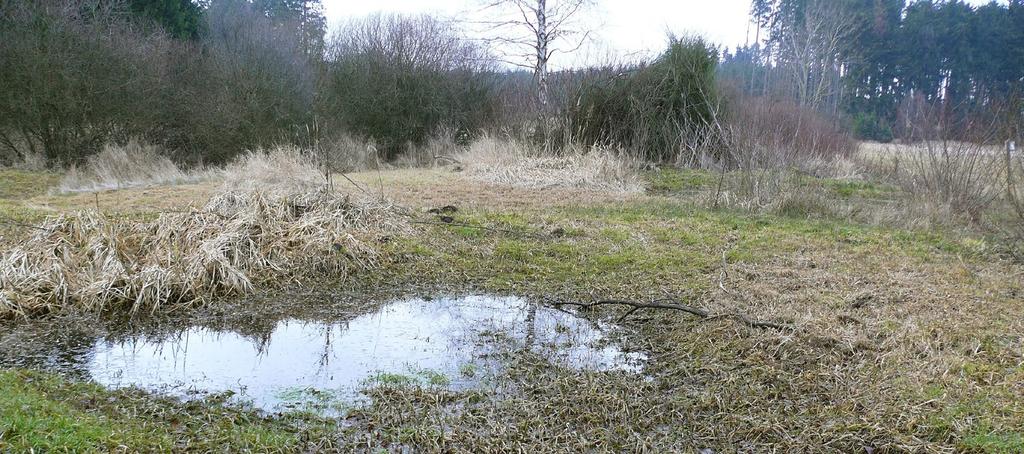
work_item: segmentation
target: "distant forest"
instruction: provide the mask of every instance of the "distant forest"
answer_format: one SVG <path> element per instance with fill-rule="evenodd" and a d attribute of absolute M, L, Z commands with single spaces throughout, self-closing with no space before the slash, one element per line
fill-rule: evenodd
<path fill-rule="evenodd" d="M 737 90 L 756 96 L 779 96 L 795 98 L 800 104 L 843 117 L 858 138 L 886 141 L 905 135 L 901 106 L 916 101 L 941 105 L 951 117 L 948 124 L 967 130 L 972 122 L 1003 122 L 1003 135 L 1020 134 L 1012 128 L 1020 121 L 1024 75 L 1024 0 L 1017 0 L 974 7 L 962 1 L 907 0 L 754 0 L 751 12 L 751 44 L 725 52 L 719 74 Z"/>

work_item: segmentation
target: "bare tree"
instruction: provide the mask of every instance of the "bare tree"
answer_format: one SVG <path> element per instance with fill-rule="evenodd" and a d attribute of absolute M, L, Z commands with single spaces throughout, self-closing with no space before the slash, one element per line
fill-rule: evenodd
<path fill-rule="evenodd" d="M 820 110 L 824 108 L 827 101 L 832 100 L 833 114 L 838 107 L 841 64 L 840 60 L 844 45 L 848 44 L 857 30 L 857 19 L 838 2 L 818 0 L 810 3 L 802 18 L 796 18 L 791 26 L 792 31 L 777 38 L 781 58 L 789 69 L 799 103 L 804 106 Z"/>
<path fill-rule="evenodd" d="M 536 97 L 542 116 L 548 112 L 549 98 L 548 73 L 550 60 L 556 53 L 570 53 L 579 49 L 589 38 L 591 31 L 584 28 L 578 20 L 584 11 L 595 4 L 596 0 L 486 0 L 484 10 L 498 16 L 480 23 L 488 27 L 485 40 L 497 46 L 505 62 L 532 70 L 535 77 Z"/>

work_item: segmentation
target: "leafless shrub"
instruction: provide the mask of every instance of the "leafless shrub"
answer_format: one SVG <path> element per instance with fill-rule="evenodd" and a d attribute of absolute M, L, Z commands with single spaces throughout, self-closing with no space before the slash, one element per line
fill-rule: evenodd
<path fill-rule="evenodd" d="M 905 138 L 912 145 L 910 150 L 894 156 L 893 170 L 888 176 L 910 194 L 949 205 L 953 211 L 968 216 L 973 222 L 979 222 L 986 209 L 1005 191 L 999 177 L 1007 171 L 1003 167 L 1003 160 L 998 148 L 985 145 L 984 142 L 967 142 L 950 140 L 948 134 L 951 128 L 946 119 L 949 113 L 946 107 L 931 106 L 921 98 L 914 98 L 905 103 L 901 116 L 904 120 Z M 984 124 L 961 125 L 956 129 L 971 128 L 974 136 L 986 136 L 991 140 L 994 129 Z"/>
<path fill-rule="evenodd" d="M 147 33 L 127 19 L 122 2 L 90 0 L 42 0 L 27 2 L 0 2 L 0 88 L 0 164 L 14 164 L 28 155 L 43 155 L 50 165 L 71 164 L 98 150 L 113 137 L 141 130 L 149 117 L 152 106 L 164 66 L 154 61 L 165 54 L 169 41 L 161 33 Z"/>
<path fill-rule="evenodd" d="M 330 39 L 326 74 L 320 92 L 320 109 L 322 117 L 337 123 L 332 126 L 374 141 L 384 159 L 390 159 L 408 150 L 408 143 L 421 146 L 440 128 L 449 127 L 466 134 L 474 133 L 493 119 L 496 112 L 492 60 L 480 45 L 464 38 L 461 31 L 451 22 L 425 15 L 411 16 L 377 14 L 344 23 Z"/>
<path fill-rule="evenodd" d="M 734 100 L 728 114 L 728 147 L 725 166 L 742 169 L 790 169 L 813 174 L 820 174 L 836 161 L 851 156 L 856 149 L 856 143 L 833 122 L 813 110 L 801 107 L 790 101 L 777 101 L 764 98 L 740 98 Z"/>
<path fill-rule="evenodd" d="M 715 168 L 721 172 L 714 192 L 705 196 L 704 204 L 714 207 L 728 207 L 800 217 L 837 215 L 844 209 L 818 193 L 807 190 L 809 177 L 853 177 L 857 173 L 848 159 L 856 148 L 855 142 L 832 122 L 816 112 L 789 102 L 757 98 L 733 98 L 726 115 L 716 114 L 713 126 L 720 129 L 719 133 L 724 139 L 721 150 L 708 152 L 700 150 L 707 145 L 697 143 L 693 156 L 699 157 L 692 167 Z"/>
<path fill-rule="evenodd" d="M 311 123 L 317 74 L 308 56 L 303 37 L 295 28 L 296 24 L 276 22 L 251 2 L 222 1 L 213 2 L 205 14 L 209 31 L 197 48 L 187 47 L 178 51 L 170 63 L 182 68 L 168 80 L 163 92 L 165 98 L 158 121 L 160 128 L 151 134 L 158 137 L 171 148 L 194 153 L 190 158 L 196 161 L 224 164 L 245 151 L 282 143 L 300 143 L 301 127 Z"/>

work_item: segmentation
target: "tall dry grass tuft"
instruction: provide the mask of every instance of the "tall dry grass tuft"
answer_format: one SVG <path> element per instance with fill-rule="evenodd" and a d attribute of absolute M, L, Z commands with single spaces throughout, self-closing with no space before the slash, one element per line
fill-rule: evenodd
<path fill-rule="evenodd" d="M 328 191 L 314 179 L 321 177 L 296 150 L 278 149 L 265 154 L 250 154 L 227 170 L 225 187 L 201 209 L 161 214 L 155 220 L 138 222 L 87 211 L 50 218 L 37 227 L 31 240 L 0 255 L 0 317 L 27 316 L 63 309 L 99 310 L 125 310 L 133 314 L 143 311 L 168 311 L 201 304 L 215 298 L 239 294 L 292 281 L 330 275 L 336 276 L 376 266 L 381 256 L 374 246 L 381 238 L 403 232 L 407 225 L 395 208 L 380 201 L 357 201 Z"/>
<path fill-rule="evenodd" d="M 58 186 L 58 191 L 63 193 L 92 191 L 161 185 L 194 183 L 215 178 L 219 175 L 216 170 L 202 170 L 184 171 L 166 156 L 161 148 L 132 139 L 124 145 L 106 144 L 100 153 L 88 157 L 84 165 L 71 167 L 65 174 Z"/>
<path fill-rule="evenodd" d="M 399 167 L 432 167 L 452 163 L 454 155 L 458 154 L 464 148 L 458 144 L 459 132 L 449 128 L 441 128 L 427 139 L 424 143 L 418 145 L 411 142 L 407 144 L 404 151 L 392 163 Z"/>
<path fill-rule="evenodd" d="M 467 149 L 455 157 L 470 176 L 481 181 L 530 188 L 542 188 L 561 187 L 589 189 L 625 193 L 634 193 L 642 191 L 643 186 L 638 175 L 639 163 L 617 150 L 595 146 L 587 148 L 576 145 L 568 146 L 557 154 L 553 154 L 526 142 L 509 139 L 499 139 L 492 136 L 484 136 L 471 143 Z"/>
<path fill-rule="evenodd" d="M 223 190 L 228 191 L 259 191 L 269 194 L 288 194 L 305 192 L 322 186 L 325 182 L 325 176 L 315 157 L 295 146 L 287 145 L 266 150 L 250 151 L 237 158 L 226 166 L 223 175 Z"/>
<path fill-rule="evenodd" d="M 382 162 L 374 142 L 361 140 L 351 135 L 343 133 L 323 141 L 319 141 L 317 150 L 321 160 L 326 160 L 326 165 L 334 172 L 340 172 L 344 173 L 361 171 L 378 168 Z"/>

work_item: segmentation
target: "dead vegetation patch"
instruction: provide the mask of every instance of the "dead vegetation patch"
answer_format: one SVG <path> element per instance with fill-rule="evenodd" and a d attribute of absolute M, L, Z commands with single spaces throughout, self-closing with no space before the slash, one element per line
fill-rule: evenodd
<path fill-rule="evenodd" d="M 623 193 L 637 193 L 642 191 L 642 184 L 638 175 L 638 165 L 615 150 L 595 146 L 588 148 L 572 146 L 557 153 L 544 151 L 526 143 L 509 139 L 502 140 L 487 136 L 472 143 L 468 149 L 455 157 L 471 177 L 481 181 L 530 188 L 584 188 Z"/>
<path fill-rule="evenodd" d="M 254 162 L 283 161 L 284 157 L 271 155 L 263 157 L 251 156 L 245 164 L 229 172 L 225 186 L 202 207 L 161 213 L 151 220 L 131 220 L 109 216 L 90 209 L 51 217 L 33 229 L 30 239 L 0 255 L 0 316 L 26 316 L 70 308 L 96 311 L 121 307 L 134 314 L 140 311 L 169 311 L 206 302 L 213 298 L 246 293 L 261 287 L 292 281 L 347 273 L 377 266 L 380 258 L 378 243 L 404 230 L 407 224 L 395 206 L 381 201 L 359 200 L 314 186 L 312 179 L 296 181 L 285 177 L 301 166 L 279 166 L 261 173 L 253 173 Z"/>
<path fill-rule="evenodd" d="M 219 175 L 219 171 L 215 169 L 198 169 L 184 170 L 172 161 L 161 148 L 134 140 L 122 145 L 108 144 L 98 153 L 89 157 L 83 165 L 70 167 L 61 180 L 56 190 L 61 193 L 91 192 L 105 190 L 163 185 L 188 184 L 216 179 Z"/>

